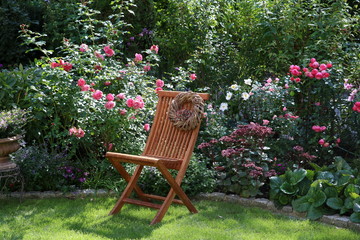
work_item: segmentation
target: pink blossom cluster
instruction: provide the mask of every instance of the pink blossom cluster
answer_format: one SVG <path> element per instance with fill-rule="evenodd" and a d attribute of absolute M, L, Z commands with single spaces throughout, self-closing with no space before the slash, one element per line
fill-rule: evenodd
<path fill-rule="evenodd" d="M 69 134 L 70 136 L 73 135 L 79 138 L 80 138 L 84 137 L 85 133 L 85 132 L 80 128 L 73 127 L 69 129 Z"/>
<path fill-rule="evenodd" d="M 135 99 L 130 99 L 132 98 L 127 99 L 126 103 L 129 108 L 140 109 L 142 109 L 144 106 L 144 102 L 142 97 L 138 95 Z"/>
<path fill-rule="evenodd" d="M 263 175 L 263 172 L 258 170 L 254 170 L 256 169 L 252 170 L 249 172 L 249 176 L 256 179 Z"/>
<path fill-rule="evenodd" d="M 159 91 L 163 90 L 164 83 L 165 82 L 160 79 L 157 79 L 156 82 L 156 87 L 155 91 Z"/>
<path fill-rule="evenodd" d="M 330 143 L 325 141 L 324 139 L 321 139 L 317 142 L 323 147 L 329 147 L 330 145 Z"/>
<path fill-rule="evenodd" d="M 68 72 L 72 69 L 73 65 L 72 64 L 68 62 L 64 62 L 63 60 L 59 60 L 59 62 L 52 62 L 50 63 L 50 67 L 54 69 L 55 68 L 59 67 L 64 69 L 64 70 Z"/>
<path fill-rule="evenodd" d="M 158 54 L 159 48 L 159 46 L 157 45 L 152 45 L 150 48 L 150 50 L 156 53 L 157 54 Z"/>
<path fill-rule="evenodd" d="M 116 103 L 114 101 L 115 98 L 113 94 L 110 93 L 106 95 L 106 98 L 107 102 L 105 104 L 105 108 L 107 109 L 111 109 L 115 107 Z"/>
<path fill-rule="evenodd" d="M 316 132 L 322 132 L 326 130 L 327 129 L 326 126 L 322 126 L 314 125 L 313 127 L 312 125 L 312 130 L 314 130 Z"/>
<path fill-rule="evenodd" d="M 331 63 L 323 64 L 319 64 L 314 57 L 310 60 L 309 67 L 311 68 L 304 68 L 301 70 L 300 66 L 295 65 L 291 65 L 289 71 L 292 76 L 291 76 L 290 80 L 292 81 L 299 82 L 301 81 L 300 76 L 304 73 L 305 76 L 311 78 L 321 79 L 329 77 L 331 75 L 326 71 L 333 66 L 332 65 Z"/>
<path fill-rule="evenodd" d="M 275 170 L 273 169 L 270 170 L 266 172 L 265 173 L 265 177 L 270 177 L 278 175 L 277 174 Z"/>
<path fill-rule="evenodd" d="M 204 142 L 200 144 L 196 147 L 199 149 L 202 149 L 211 147 L 213 145 L 207 142 Z"/>
<path fill-rule="evenodd" d="M 197 77 L 195 73 L 193 73 L 189 75 L 189 77 L 192 81 L 193 80 L 197 79 Z"/>
<path fill-rule="evenodd" d="M 355 102 L 352 108 L 353 110 L 360 113 L 360 102 Z"/>
<path fill-rule="evenodd" d="M 114 50 L 109 47 L 111 46 L 105 46 L 103 49 L 107 57 L 111 57 L 115 54 Z"/>

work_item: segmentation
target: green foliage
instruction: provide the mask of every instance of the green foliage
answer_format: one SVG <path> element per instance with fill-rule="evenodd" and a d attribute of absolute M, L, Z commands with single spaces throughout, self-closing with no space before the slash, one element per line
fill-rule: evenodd
<path fill-rule="evenodd" d="M 273 133 L 270 128 L 253 123 L 246 125 L 239 125 L 231 134 L 223 136 L 218 139 L 213 139 L 208 142 L 201 143 L 198 147 L 202 152 L 210 161 L 207 166 L 214 168 L 217 172 L 218 187 L 221 191 L 235 193 L 245 197 L 255 196 L 263 194 L 260 188 L 264 185 L 268 178 L 276 174 L 272 164 L 273 160 L 269 158 L 266 152 L 269 149 L 265 145 L 268 139 Z"/>
<path fill-rule="evenodd" d="M 190 196 L 194 196 L 200 193 L 212 192 L 215 187 L 216 181 L 214 177 L 214 171 L 207 168 L 205 163 L 196 159 L 191 159 L 190 163 L 184 178 L 181 185 L 182 188 L 186 194 Z M 143 170 L 143 174 L 140 178 L 139 183 L 145 191 L 154 194 L 163 195 L 163 196 L 167 195 L 170 189 L 169 185 L 166 181 L 162 174 L 153 167 L 147 167 Z M 175 177 L 178 171 L 170 171 Z"/>
<path fill-rule="evenodd" d="M 351 221 L 358 222 L 358 204 L 360 200 L 360 177 L 356 169 L 351 169 L 344 159 L 337 157 L 333 164 L 325 168 L 321 168 L 313 164 L 316 169 L 314 173 L 312 171 L 303 169 L 297 169 L 293 171 L 288 171 L 283 175 L 270 178 L 270 199 L 274 201 L 276 205 L 280 207 L 291 203 L 294 209 L 299 212 L 306 212 L 308 218 L 314 220 L 319 218 L 324 214 L 332 214 L 336 213 L 345 214 L 351 214 Z"/>
<path fill-rule="evenodd" d="M 4 138 L 11 137 L 24 134 L 24 126 L 26 125 L 27 119 L 27 113 L 25 110 L 17 109 L 16 108 L 8 111 L 1 111 L 0 114 L 0 138 Z"/>

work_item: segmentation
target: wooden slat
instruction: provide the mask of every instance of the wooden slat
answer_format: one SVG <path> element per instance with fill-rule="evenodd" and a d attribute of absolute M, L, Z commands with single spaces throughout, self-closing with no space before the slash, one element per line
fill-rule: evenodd
<path fill-rule="evenodd" d="M 144 206 L 156 209 L 160 209 L 162 205 L 153 203 L 134 199 L 127 198 L 125 199 L 124 200 L 125 203 L 133 204 L 137 205 Z"/>
<path fill-rule="evenodd" d="M 143 194 L 143 198 L 144 197 L 156 200 L 163 201 L 167 198 L 165 197 L 160 196 L 156 195 L 148 194 Z M 183 205 L 184 204 L 181 200 L 177 199 L 173 199 L 172 203 L 173 202 L 174 203 Z"/>

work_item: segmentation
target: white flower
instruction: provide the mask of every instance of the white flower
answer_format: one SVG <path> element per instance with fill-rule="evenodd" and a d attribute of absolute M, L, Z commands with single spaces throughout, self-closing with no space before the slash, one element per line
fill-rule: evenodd
<path fill-rule="evenodd" d="M 250 96 L 249 93 L 245 92 L 243 92 L 241 96 L 244 100 L 248 100 Z"/>
<path fill-rule="evenodd" d="M 237 84 L 234 84 L 230 86 L 231 89 L 236 91 L 237 89 L 238 91 L 239 87 Z"/>
<path fill-rule="evenodd" d="M 245 79 L 244 82 L 245 84 L 250 85 L 251 85 L 252 81 L 251 79 Z"/>
<path fill-rule="evenodd" d="M 230 100 L 233 94 L 230 92 L 228 92 L 226 96 L 226 100 Z"/>
<path fill-rule="evenodd" d="M 221 111 L 224 111 L 228 109 L 228 104 L 226 103 L 221 103 L 220 108 Z"/>

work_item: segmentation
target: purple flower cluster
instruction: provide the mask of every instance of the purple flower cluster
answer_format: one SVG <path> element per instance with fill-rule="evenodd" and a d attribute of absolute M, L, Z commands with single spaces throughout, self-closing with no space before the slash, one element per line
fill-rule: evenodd
<path fill-rule="evenodd" d="M 86 177 L 90 174 L 88 172 L 84 172 L 84 171 L 78 168 L 76 168 L 72 166 L 65 166 L 63 167 L 59 167 L 61 168 L 59 169 L 64 171 L 63 176 L 66 180 L 71 181 L 73 181 L 82 183 L 86 181 Z"/>

